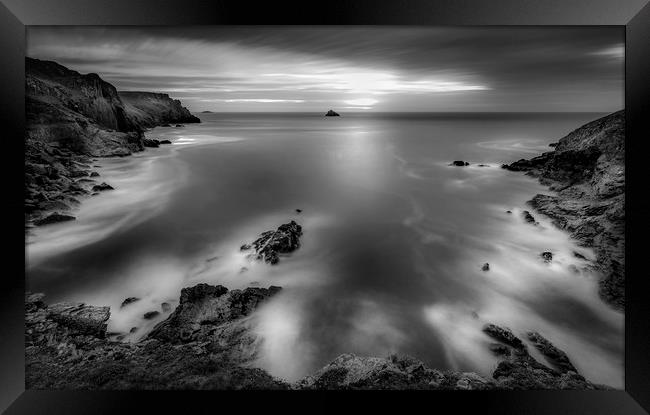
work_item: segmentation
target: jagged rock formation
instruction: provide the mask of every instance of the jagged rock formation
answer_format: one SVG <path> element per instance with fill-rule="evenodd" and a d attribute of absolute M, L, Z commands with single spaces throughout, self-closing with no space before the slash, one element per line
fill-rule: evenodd
<path fill-rule="evenodd" d="M 241 250 L 247 250 L 254 249 L 255 253 L 249 256 L 256 259 L 263 260 L 271 264 L 276 264 L 279 260 L 279 255 L 289 253 L 299 248 L 300 244 L 299 238 L 302 234 L 302 227 L 292 220 L 290 223 L 280 225 L 276 231 L 267 231 L 261 234 L 260 237 L 251 244 L 246 244 L 241 246 Z"/>
<path fill-rule="evenodd" d="M 96 74 L 81 74 L 51 61 L 26 58 L 25 202 L 26 224 L 47 225 L 65 217 L 64 213 L 79 204 L 79 198 L 90 194 L 92 190 L 91 158 L 109 156 L 126 156 L 144 149 L 144 130 L 161 122 L 199 122 L 198 118 L 194 117 L 176 101 L 163 94 L 148 94 L 147 105 L 140 108 L 129 102 L 125 103 L 113 85 L 103 80 Z M 46 219 L 49 213 L 57 213 L 50 220 Z"/>
<path fill-rule="evenodd" d="M 597 255 L 596 267 L 603 275 L 600 285 L 600 296 L 616 308 L 623 309 L 625 301 L 624 286 L 625 247 L 624 243 L 625 205 L 625 111 L 619 111 L 589 123 L 575 130 L 560 140 L 554 150 L 529 160 L 521 160 L 501 167 L 514 171 L 524 171 L 529 175 L 539 178 L 541 183 L 558 193 L 554 195 L 538 194 L 528 203 L 539 212 L 551 218 L 554 224 L 567 231 L 584 246 L 593 247 Z"/>
<path fill-rule="evenodd" d="M 472 390 L 493 389 L 494 383 L 474 373 L 444 372 L 426 367 L 421 361 L 408 356 L 391 355 L 387 358 L 367 357 L 361 357 L 350 354 L 343 354 L 311 376 L 306 377 L 297 384 L 298 389 L 393 389 L 403 390 L 418 389 L 422 390 L 451 389 L 468 389 Z"/>
<path fill-rule="evenodd" d="M 148 92 L 132 91 L 120 91 L 119 96 L 125 104 L 125 107 L 130 117 L 141 126 L 146 127 L 153 127 L 159 125 L 173 123 L 200 123 L 200 119 L 189 112 L 188 108 L 183 107 L 180 101 L 170 98 L 168 94 Z"/>
<path fill-rule="evenodd" d="M 263 370 L 244 366 L 255 356 L 255 348 L 244 349 L 242 341 L 254 338 L 246 324 L 246 318 L 261 301 L 279 290 L 274 288 L 252 292 L 230 291 L 221 286 L 213 287 L 202 284 L 195 287 L 184 289 L 180 309 L 167 319 L 172 323 L 158 330 L 161 340 L 152 335 L 137 343 L 114 341 L 106 337 L 106 321 L 109 315 L 108 307 L 97 307 L 81 304 L 63 304 L 45 305 L 42 294 L 27 294 L 25 299 L 26 317 L 26 387 L 30 389 L 288 389 L 289 385 L 272 377 Z M 171 335 L 169 340 L 162 333 L 179 333 L 185 328 L 191 330 L 195 321 L 200 321 L 211 330 L 203 330 L 195 340 L 180 341 L 180 337 Z M 213 314 L 211 299 L 223 297 L 228 299 L 219 310 L 227 318 L 208 320 Z M 203 321 L 199 316 L 209 318 Z"/>
<path fill-rule="evenodd" d="M 109 308 L 75 303 L 45 304 L 42 294 L 25 294 L 26 326 L 26 386 L 30 389 L 427 389 L 468 389 L 473 390 L 496 389 L 602 389 L 607 387 L 592 384 L 579 375 L 567 356 L 538 333 L 532 331 L 526 335 L 554 368 L 538 362 L 528 354 L 527 346 L 508 329 L 491 324 L 485 326 L 484 332 L 497 341 L 489 346 L 502 359 L 490 379 L 472 372 L 442 371 L 430 368 L 417 359 L 407 356 L 392 355 L 387 358 L 367 357 L 344 354 L 313 374 L 293 384 L 274 378 L 264 371 L 250 366 L 256 359 L 260 341 L 253 332 L 251 322 L 258 307 L 280 291 L 279 287 L 253 288 L 229 291 L 226 287 L 200 284 L 182 289 L 179 307 L 145 337 L 136 343 L 124 343 L 106 337 L 106 323 L 110 314 Z M 129 332 L 138 331 L 134 326 Z"/>
<path fill-rule="evenodd" d="M 340 116 L 340 114 L 339 114 L 334 111 L 330 109 L 325 115 L 326 116 Z"/>

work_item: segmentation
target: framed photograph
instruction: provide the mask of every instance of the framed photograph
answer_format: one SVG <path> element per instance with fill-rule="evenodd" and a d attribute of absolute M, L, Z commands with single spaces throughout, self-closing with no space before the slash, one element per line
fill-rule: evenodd
<path fill-rule="evenodd" d="M 211 412 L 231 404 L 258 411 L 290 403 L 301 412 L 363 405 L 359 410 L 442 404 L 462 413 L 643 414 L 650 410 L 649 330 L 643 255 L 648 228 L 644 160 L 647 144 L 650 7 L 643 1 L 606 2 L 436 1 L 253 5 L 225 1 L 134 1 L 3 1 L 3 118 L 8 146 L 5 178 L 10 191 L 7 263 L 18 269 L 7 273 L 3 317 L 2 409 L 15 413 Z"/>

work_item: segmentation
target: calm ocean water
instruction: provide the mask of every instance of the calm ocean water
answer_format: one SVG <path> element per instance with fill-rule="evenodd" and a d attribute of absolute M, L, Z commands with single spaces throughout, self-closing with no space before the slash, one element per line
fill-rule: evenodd
<path fill-rule="evenodd" d="M 540 216 L 540 226 L 526 225 L 520 215 L 528 199 L 549 191 L 528 176 L 499 169 L 498 165 L 551 150 L 547 145 L 600 114 L 354 114 L 331 118 L 316 114 L 199 114 L 203 124 L 149 130 L 147 137 L 173 140 L 174 144 L 126 158 L 99 160 L 101 178 L 117 189 L 86 200 L 77 213 L 78 221 L 40 228 L 27 245 L 27 288 L 46 293 L 49 301 L 69 300 L 111 306 L 110 331 L 126 332 L 135 325 L 141 329 L 126 341 L 134 341 L 168 314 L 150 322 L 142 319 L 144 312 L 160 309 L 160 302 L 178 303 L 181 288 L 203 282 L 235 287 L 280 285 L 285 289 L 261 308 L 254 323 L 263 341 L 258 366 L 291 381 L 311 373 L 342 353 L 381 356 L 394 352 L 409 354 L 436 368 L 479 372 L 488 376 L 498 362 L 486 347 L 491 341 L 480 329 L 487 322 L 507 326 L 522 337 L 526 331 L 536 330 L 566 352 L 577 368 L 591 381 L 623 388 L 623 315 L 606 306 L 597 296 L 597 276 L 585 270 L 575 273 L 572 269 L 586 264 L 573 256 L 573 250 L 593 258 L 593 251 L 580 247 Z M 248 261 L 238 246 L 293 218 L 305 228 L 301 248 L 275 266 Z M 143 300 L 120 310 L 122 300 L 133 295 Z M 542 251 L 552 251 L 554 261 L 547 265 L 538 257 Z M 449 167 L 452 160 L 469 160 L 470 167 Z M 490 272 L 480 271 L 484 262 L 490 263 Z"/>

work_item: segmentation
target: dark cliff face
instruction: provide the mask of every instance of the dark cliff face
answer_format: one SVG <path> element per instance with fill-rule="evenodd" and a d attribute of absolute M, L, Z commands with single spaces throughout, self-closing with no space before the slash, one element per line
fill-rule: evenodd
<path fill-rule="evenodd" d="M 183 107 L 179 100 L 173 100 L 169 95 L 160 93 L 144 92 L 120 91 L 119 96 L 126 105 L 129 118 L 140 125 L 146 127 L 151 127 L 162 124 L 171 123 L 199 123 L 200 119 L 191 114 L 187 108 Z"/>
<path fill-rule="evenodd" d="M 96 74 L 80 74 L 55 62 L 26 58 L 26 86 L 25 187 L 26 223 L 44 224 L 53 222 L 47 214 L 54 212 L 53 218 L 66 218 L 73 220 L 72 216 L 60 214 L 70 210 L 79 203 L 79 198 L 94 192 L 90 157 L 125 156 L 144 149 L 145 143 L 143 131 L 147 128 L 169 122 L 200 122 L 177 101 L 164 94 L 138 93 L 149 104 L 136 107 L 130 102 L 125 103 L 114 86 L 103 80 Z"/>
<path fill-rule="evenodd" d="M 141 151 L 141 126 L 131 120 L 115 88 L 95 74 L 83 75 L 50 61 L 26 58 L 26 113 L 27 139 L 47 143 L 51 143 L 78 153 L 97 156 L 120 155 L 127 155 L 134 151 Z"/>
<path fill-rule="evenodd" d="M 600 285 L 600 294 L 603 299 L 617 308 L 624 309 L 624 280 L 625 168 L 625 111 L 619 111 L 589 123 L 571 132 L 557 143 L 555 150 L 529 160 L 523 159 L 502 167 L 514 171 L 522 171 L 537 178 L 557 194 L 550 195 L 538 194 L 529 203 L 538 211 L 550 217 L 557 226 L 566 230 L 583 245 L 594 248 L 597 256 L 596 267 L 603 275 Z"/>

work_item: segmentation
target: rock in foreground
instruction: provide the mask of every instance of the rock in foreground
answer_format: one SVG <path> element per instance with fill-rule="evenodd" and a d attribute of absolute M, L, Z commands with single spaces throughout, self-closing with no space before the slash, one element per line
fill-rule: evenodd
<path fill-rule="evenodd" d="M 474 373 L 435 370 L 413 357 L 392 355 L 387 358 L 367 357 L 344 354 L 310 376 L 292 384 L 274 378 L 263 370 L 251 367 L 257 358 L 260 341 L 251 323 L 259 306 L 280 291 L 279 287 L 230 290 L 222 286 L 199 284 L 182 290 L 178 307 L 146 337 L 134 343 L 110 340 L 106 332 L 106 323 L 110 315 L 109 308 L 76 303 L 45 304 L 43 294 L 25 294 L 26 382 L 27 389 L 215 389 L 451 389 L 472 390 L 495 389 L 599 389 L 603 387 L 591 384 L 578 374 L 566 355 L 537 333 L 531 332 L 527 336 L 556 369 L 541 364 L 529 355 L 525 344 L 509 330 L 495 325 L 487 325 L 486 333 L 498 341 L 488 346 L 502 359 L 491 378 Z M 130 333 L 137 332 L 137 327 L 132 327 Z"/>

